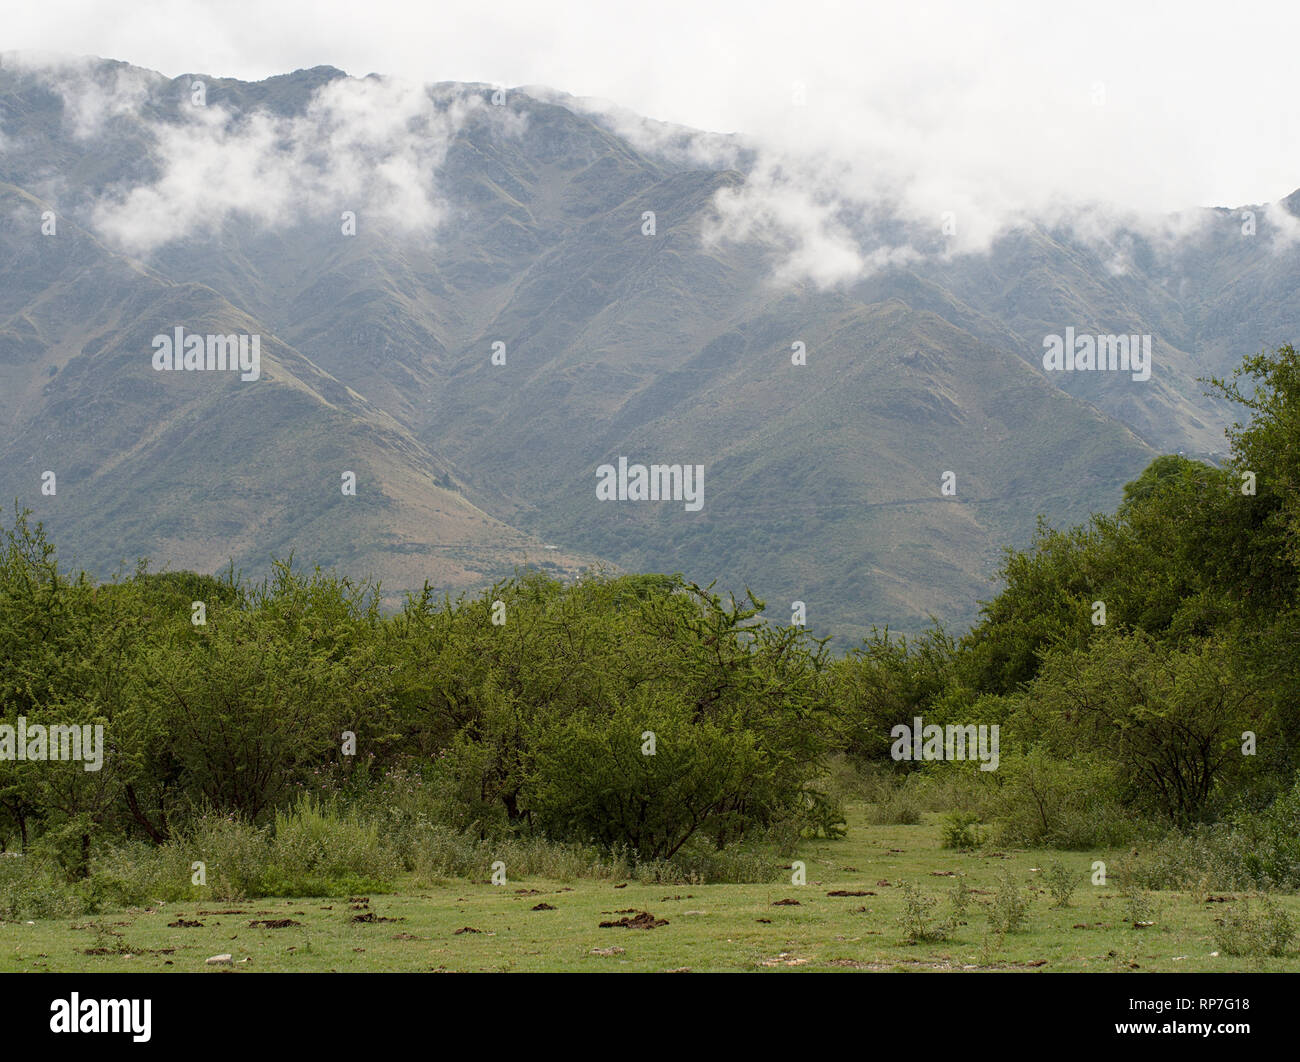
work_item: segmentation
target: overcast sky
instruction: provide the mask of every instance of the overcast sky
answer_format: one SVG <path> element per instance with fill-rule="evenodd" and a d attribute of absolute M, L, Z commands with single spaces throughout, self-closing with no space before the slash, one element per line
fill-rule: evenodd
<path fill-rule="evenodd" d="M 359 76 L 373 71 L 426 81 L 461 80 L 517 85 L 539 84 L 579 95 L 605 98 L 654 118 L 717 131 L 740 131 L 782 152 L 838 156 L 859 183 L 903 184 L 929 208 L 980 206 L 993 215 L 1064 201 L 1095 200 L 1144 211 L 1273 201 L 1300 187 L 1300 115 L 1294 78 L 1300 4 L 1107 1 L 1078 4 L 915 1 L 868 3 L 661 0 L 636 6 L 611 0 L 547 5 L 533 0 L 428 3 L 372 0 L 7 0 L 0 25 L 0 48 L 109 56 L 173 75 L 199 73 L 255 79 L 327 63 Z"/>

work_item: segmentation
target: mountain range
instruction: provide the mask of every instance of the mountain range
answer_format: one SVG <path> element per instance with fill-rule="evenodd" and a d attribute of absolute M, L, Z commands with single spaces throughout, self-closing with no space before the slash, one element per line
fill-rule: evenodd
<path fill-rule="evenodd" d="M 415 91 L 321 66 L 251 84 L 197 73 L 174 78 L 111 61 L 8 55 L 0 61 L 0 496 L 34 510 L 67 560 L 106 578 L 147 558 L 154 567 L 264 572 L 272 555 L 381 581 L 390 602 L 427 581 L 454 595 L 532 563 L 569 578 L 588 566 L 674 572 L 739 593 L 749 586 L 782 621 L 803 601 L 810 628 L 844 649 L 876 625 L 915 632 L 933 616 L 955 631 L 972 623 L 1005 547 L 1028 542 L 1040 514 L 1059 527 L 1115 505 L 1122 485 L 1164 451 L 1221 458 L 1228 412 L 1197 381 L 1300 336 L 1300 191 L 1271 204 L 1210 209 L 1154 227 L 1114 213 L 1092 227 L 1058 217 L 1011 224 L 976 253 L 945 252 L 942 229 L 879 210 L 845 223 L 866 250 L 884 240 L 911 251 L 834 285 L 780 271 L 781 238 L 710 237 L 720 212 L 755 188 L 759 151 L 743 141 L 648 123 L 631 133 L 625 115 L 554 91 L 434 82 Z M 1151 379 L 1123 372 L 1048 372 L 1043 367 L 1044 337 L 1065 332 L 1152 337 Z M 703 506 L 598 499 L 598 467 L 626 461 L 703 466 Z M 260 374 L 156 371 L 154 340 L 180 327 L 192 335 L 260 335 Z"/>

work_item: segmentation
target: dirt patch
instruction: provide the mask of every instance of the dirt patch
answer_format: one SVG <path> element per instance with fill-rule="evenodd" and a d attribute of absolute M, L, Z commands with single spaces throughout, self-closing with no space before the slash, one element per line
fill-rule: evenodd
<path fill-rule="evenodd" d="M 787 898 L 772 902 L 771 906 L 801 906 L 801 902 L 795 899 Z"/>
<path fill-rule="evenodd" d="M 607 921 L 598 923 L 600 928 L 652 929 L 669 924 L 667 920 L 657 918 L 647 911 L 640 911 L 635 916 L 630 918 L 626 916 L 616 921 Z"/>
<path fill-rule="evenodd" d="M 196 920 L 187 920 L 182 916 L 176 921 L 168 924 L 168 928 L 203 928 L 203 922 Z"/>
<path fill-rule="evenodd" d="M 783 952 L 771 959 L 763 960 L 758 964 L 764 967 L 789 966 L 794 966 L 805 965 L 810 961 L 806 958 L 793 957 L 790 953 Z"/>
<path fill-rule="evenodd" d="M 473 927 L 466 926 L 454 931 L 453 935 L 472 934 L 477 934 L 483 931 Z"/>
<path fill-rule="evenodd" d="M 856 897 L 873 896 L 877 895 L 875 892 L 867 890 L 834 890 L 826 893 L 827 897 Z"/>
<path fill-rule="evenodd" d="M 367 911 L 363 913 L 354 916 L 349 920 L 353 923 L 362 923 L 366 924 L 381 923 L 389 923 L 404 920 L 399 917 L 388 917 L 378 916 L 372 911 Z"/>
<path fill-rule="evenodd" d="M 533 911 L 541 911 L 556 910 L 556 907 L 542 901 L 530 909 Z"/>
<path fill-rule="evenodd" d="M 158 949 L 140 948 L 134 948 L 124 945 L 116 947 L 97 947 L 84 949 L 83 953 L 90 956 L 121 955 L 129 957 L 137 955 L 173 955 L 177 949 L 171 947 Z"/>
<path fill-rule="evenodd" d="M 249 923 L 249 928 L 283 929 L 282 928 L 300 927 L 303 924 L 290 918 L 285 918 L 281 919 L 274 919 L 254 920 Z"/>

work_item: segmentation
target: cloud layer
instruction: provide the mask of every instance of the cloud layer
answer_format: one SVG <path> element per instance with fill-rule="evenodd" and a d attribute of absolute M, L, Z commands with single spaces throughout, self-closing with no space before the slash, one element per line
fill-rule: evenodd
<path fill-rule="evenodd" d="M 768 8 L 722 24 L 669 1 L 664 14 L 683 17 L 669 60 L 621 65 L 626 98 L 613 102 L 556 90 L 607 82 L 610 57 L 642 54 L 628 44 L 613 48 L 600 27 L 582 26 L 559 49 L 572 63 L 555 86 L 526 91 L 594 116 L 636 146 L 685 167 L 744 170 L 745 183 L 719 193 L 700 239 L 763 244 L 771 250 L 776 282 L 835 286 L 923 255 L 952 256 L 986 251 L 1000 234 L 1032 222 L 1065 226 L 1106 249 L 1116 275 L 1130 268 L 1121 228 L 1139 232 L 1159 249 L 1215 223 L 1215 215 L 1186 200 L 1209 189 L 1271 185 L 1274 200 L 1300 182 L 1300 118 L 1272 94 L 1244 99 L 1260 57 L 1225 51 L 1217 69 L 1241 72 L 1241 81 L 1220 80 L 1213 95 L 1181 74 L 1160 84 L 1173 48 L 1184 63 L 1205 42 L 1169 9 L 1159 18 L 1134 11 L 1108 49 L 1099 46 L 1114 9 L 1100 3 L 1092 20 L 1047 22 L 1010 4 L 993 4 L 974 21 L 963 6 L 940 4 L 920 23 L 894 7 L 863 14 L 811 5 L 783 28 L 778 49 Z M 472 91 L 440 99 L 419 80 L 375 76 L 332 80 L 299 116 L 231 112 L 219 103 L 182 109 L 182 120 L 148 122 L 157 179 L 111 190 L 92 210 L 93 225 L 114 244 L 141 255 L 172 239 L 215 230 L 235 215 L 271 227 L 351 210 L 413 233 L 432 233 L 448 212 L 436 178 L 454 134 L 475 111 L 492 110 L 505 127 L 518 119 Z M 161 74 L 57 58 L 10 56 L 5 61 L 45 72 L 74 138 L 97 136 L 176 88 Z M 472 12 L 455 37 L 487 72 L 531 71 L 547 65 L 518 41 L 522 27 L 542 31 L 535 10 L 507 6 L 494 8 L 519 21 L 496 26 L 497 55 L 481 51 L 484 26 Z M 307 55 L 322 23 L 348 19 L 327 0 L 310 17 L 295 2 L 268 5 L 276 47 L 312 66 L 335 57 L 337 42 Z M 174 22 L 191 30 L 173 60 L 220 56 L 228 34 L 201 0 L 180 0 Z M 654 100 L 667 112 L 747 122 L 738 133 L 709 132 L 644 116 L 628 100 Z M 1260 213 L 1262 241 L 1283 250 L 1300 240 L 1295 217 L 1274 205 Z M 410 67 L 400 32 L 382 50 L 370 38 L 367 22 L 357 28 L 358 52 Z M 662 24 L 626 27 L 650 56 L 666 41 Z M 215 73 L 246 72 L 266 47 L 259 37 L 254 49 Z M 1187 159 L 1224 115 L 1217 134 L 1230 145 Z M 408 12 L 390 24 L 418 35 L 427 24 Z M 1116 51 L 1118 40 L 1150 45 Z M 114 40 L 112 28 L 100 24 L 101 41 Z M 243 0 L 227 7 L 237 22 Z"/>

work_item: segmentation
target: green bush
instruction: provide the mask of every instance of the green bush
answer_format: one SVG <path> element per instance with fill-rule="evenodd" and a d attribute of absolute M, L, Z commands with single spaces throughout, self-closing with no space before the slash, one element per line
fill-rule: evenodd
<path fill-rule="evenodd" d="M 269 865 L 264 873 L 262 887 L 265 895 L 294 896 L 334 895 L 362 891 L 388 891 L 401 868 L 398 854 L 384 844 L 378 824 L 359 820 L 354 814 L 304 798 L 289 812 L 280 812 L 275 815 Z"/>
<path fill-rule="evenodd" d="M 941 847 L 948 849 L 970 850 L 978 847 L 982 843 L 982 839 L 978 816 L 972 812 L 957 810 L 949 813 L 944 817 L 941 829 Z"/>
<path fill-rule="evenodd" d="M 1239 836 L 1240 859 L 1245 871 L 1257 886 L 1291 889 L 1300 888 L 1300 773 L 1297 774 L 1291 788 L 1280 796 L 1265 811 L 1254 814 L 1239 814 L 1234 820 L 1235 831 Z"/>
<path fill-rule="evenodd" d="M 988 914 L 990 929 L 999 936 L 1016 932 L 1023 928 L 1027 919 L 1029 900 L 1023 889 L 1016 884 L 1009 871 L 1004 870 L 1000 876 Z"/>
<path fill-rule="evenodd" d="M 1152 923 L 1155 917 L 1155 904 L 1151 896 L 1143 890 L 1132 885 L 1127 885 L 1124 889 L 1122 894 L 1125 902 L 1125 920 L 1136 928 Z"/>
<path fill-rule="evenodd" d="M 1059 862 L 1053 862 L 1048 867 L 1044 875 L 1044 880 L 1054 900 L 1053 908 L 1062 909 L 1070 906 L 1070 900 L 1078 884 L 1077 875 L 1067 867 Z"/>
<path fill-rule="evenodd" d="M 903 882 L 901 887 L 903 895 L 903 910 L 898 920 L 904 935 L 904 941 L 909 944 L 941 940 L 946 935 L 943 925 L 931 924 L 932 913 L 939 901 L 935 898 L 924 894 L 913 882 Z"/>
<path fill-rule="evenodd" d="M 31 855 L 21 856 L 6 853 L 0 856 L 0 921 L 65 917 L 82 913 L 87 909 L 85 900 L 68 882 L 66 872 L 56 861 Z"/>
<path fill-rule="evenodd" d="M 1264 897 L 1257 908 L 1252 910 L 1249 899 L 1244 900 L 1240 908 L 1229 908 L 1216 922 L 1214 937 L 1220 951 L 1231 956 L 1279 957 L 1285 955 L 1296 935 L 1295 927 L 1289 915 L 1270 898 Z"/>
<path fill-rule="evenodd" d="M 867 813 L 868 822 L 878 825 L 914 825 L 920 822 L 923 812 L 920 801 L 914 794 L 904 789 L 900 789 L 886 795 L 883 800 L 869 806 Z"/>
<path fill-rule="evenodd" d="M 1070 762 L 1055 759 L 1038 747 L 1026 754 L 1004 756 L 998 775 L 1000 784 L 991 795 L 991 814 L 997 821 L 996 841 L 1004 845 L 1081 850 L 1119 846 L 1130 842 L 1140 833 L 1140 819 L 1127 813 L 1119 802 L 1113 768 L 1101 761 L 1080 758 Z"/>

